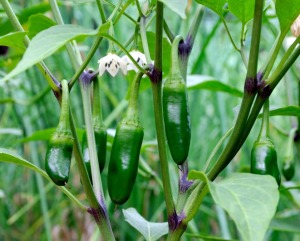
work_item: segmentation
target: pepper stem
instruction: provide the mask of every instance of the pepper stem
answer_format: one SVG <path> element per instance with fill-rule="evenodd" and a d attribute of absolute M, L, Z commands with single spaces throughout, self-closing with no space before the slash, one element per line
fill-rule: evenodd
<path fill-rule="evenodd" d="M 138 123 L 139 122 L 138 113 L 138 99 L 140 83 L 142 77 L 144 73 L 142 72 L 138 72 L 133 80 L 131 84 L 130 94 L 128 107 L 125 118 L 126 120 L 131 121 L 134 123 Z"/>
<path fill-rule="evenodd" d="M 180 42 L 184 40 L 183 39 L 181 36 L 176 36 L 172 44 L 172 52 L 171 57 L 172 55 L 172 62 L 171 66 L 172 66 L 170 71 L 171 73 L 171 75 L 177 75 L 177 74 L 181 75 L 181 72 L 179 66 L 180 66 L 179 61 L 178 47 Z"/>
<path fill-rule="evenodd" d="M 98 77 L 93 80 L 93 118 L 93 124 L 94 128 L 100 128 L 104 126 L 102 115 L 101 99 L 100 90 L 100 81 L 99 77 Z"/>
<path fill-rule="evenodd" d="M 61 105 L 61 111 L 59 123 L 57 129 L 59 131 L 64 131 L 62 132 L 70 131 L 70 121 L 69 114 L 70 116 L 69 109 L 70 102 L 69 99 L 69 91 L 68 84 L 67 80 L 63 79 L 61 83 L 62 89 L 62 93 L 60 105 Z"/>
<path fill-rule="evenodd" d="M 261 128 L 258 136 L 258 140 L 268 138 L 269 136 L 269 99 L 267 99 L 264 105 L 263 110 L 263 114 Z"/>

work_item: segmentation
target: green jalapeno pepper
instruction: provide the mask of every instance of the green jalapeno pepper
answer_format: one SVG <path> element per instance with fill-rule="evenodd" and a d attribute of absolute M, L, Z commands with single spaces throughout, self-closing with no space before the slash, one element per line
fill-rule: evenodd
<path fill-rule="evenodd" d="M 49 141 L 45 159 L 45 168 L 47 173 L 56 185 L 62 186 L 66 184 L 68 180 L 69 176 L 70 167 L 73 147 L 73 139 L 70 127 L 69 116 L 69 93 L 68 84 L 66 80 L 61 81 L 62 89 L 61 111 L 60 118 L 58 126 L 53 135 L 51 136 Z"/>
<path fill-rule="evenodd" d="M 275 178 L 279 187 L 281 181 L 281 177 L 278 166 L 277 161 L 277 153 L 275 147 L 273 143 L 269 137 L 269 104 L 268 99 L 264 106 L 264 110 L 261 128 L 257 141 L 256 140 L 254 144 L 251 153 L 251 172 L 255 174 L 267 175 L 268 174 Z"/>
<path fill-rule="evenodd" d="M 174 40 L 172 47 L 172 63 L 171 70 L 170 74 L 164 84 L 163 91 L 163 110 L 165 127 L 167 140 L 171 155 L 174 161 L 179 165 L 183 164 L 187 158 L 190 146 L 191 132 L 190 118 L 189 114 L 188 101 L 186 86 L 185 81 L 181 74 L 178 61 L 178 46 L 182 38 L 177 36 Z"/>
<path fill-rule="evenodd" d="M 129 106 L 127 110 L 126 115 L 118 125 L 112 147 L 108 171 L 108 190 L 111 200 L 116 204 L 124 204 L 129 198 L 133 188 L 137 174 L 140 151 L 142 143 L 144 132 L 138 118 L 138 93 L 140 80 L 143 74 L 142 73 L 138 73 L 133 81 L 130 95 Z"/>

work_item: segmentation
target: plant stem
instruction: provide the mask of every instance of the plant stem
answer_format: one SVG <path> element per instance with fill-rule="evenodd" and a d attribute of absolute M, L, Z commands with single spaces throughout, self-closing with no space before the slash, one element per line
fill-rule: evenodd
<path fill-rule="evenodd" d="M 80 175 L 81 181 L 86 195 L 90 205 L 89 212 L 94 218 L 102 234 L 104 240 L 110 241 L 114 241 L 115 239 L 111 228 L 110 223 L 104 202 L 99 203 L 96 197 L 88 175 L 83 159 L 79 143 L 75 125 L 72 114 L 71 112 L 70 116 L 71 128 L 74 139 L 74 150 L 75 158 L 78 168 Z"/>
<path fill-rule="evenodd" d="M 263 110 L 263 114 L 261 127 L 257 140 L 259 140 L 263 138 L 268 138 L 269 136 L 269 99 L 267 99 L 264 104 Z"/>
<path fill-rule="evenodd" d="M 146 18 L 145 16 L 141 16 L 140 25 L 140 31 L 141 37 L 144 53 L 146 58 L 147 64 L 150 64 L 152 62 L 149 49 L 148 44 L 146 33 Z"/>
<path fill-rule="evenodd" d="M 153 101 L 154 105 L 154 109 L 156 128 L 157 137 L 159 153 L 161 167 L 162 175 L 163 186 L 164 190 L 164 194 L 166 205 L 167 213 L 169 217 L 174 213 L 175 209 L 171 187 L 169 172 L 168 162 L 167 158 L 166 141 L 165 131 L 163 119 L 162 100 L 162 83 L 153 84 L 152 82 Z"/>
<path fill-rule="evenodd" d="M 158 1 L 156 9 L 156 44 L 155 57 L 154 68 L 152 71 L 152 75 L 150 75 L 152 87 L 154 110 L 155 120 L 159 154 L 162 174 L 162 179 L 164 191 L 164 195 L 166 206 L 168 218 L 169 226 L 170 230 L 174 228 L 173 219 L 173 215 L 176 214 L 174 202 L 171 187 L 168 164 L 166 146 L 166 140 L 164 124 L 163 118 L 162 99 L 162 49 L 163 27 L 163 3 Z"/>
<path fill-rule="evenodd" d="M 257 81 L 256 77 L 258 57 L 260 37 L 261 27 L 261 22 L 263 10 L 263 0 L 256 0 L 255 5 L 254 20 L 252 32 L 252 38 L 249 58 L 247 74 L 246 76 L 244 94 L 240 110 L 231 136 L 225 148 L 221 154 L 218 160 L 209 172 L 208 177 L 210 180 L 214 180 L 217 176 L 230 162 L 236 153 L 235 149 L 236 145 L 239 141 L 242 134 L 244 130 L 245 126 L 252 104 L 254 100 L 257 89 Z"/>
<path fill-rule="evenodd" d="M 89 156 L 90 158 L 92 175 L 93 185 L 94 192 L 99 202 L 103 198 L 102 187 L 99 164 L 97 154 L 95 140 L 93 125 L 92 117 L 91 102 L 91 83 L 85 83 L 85 82 L 81 80 L 80 83 L 81 88 L 83 105 L 84 115 L 87 137 L 89 149 Z"/>
<path fill-rule="evenodd" d="M 156 36 L 155 47 L 156 45 L 155 52 L 155 63 L 154 63 L 156 71 L 162 71 L 162 47 L 163 29 L 163 7 L 164 7 L 163 3 L 158 1 L 157 3 L 156 12 Z"/>

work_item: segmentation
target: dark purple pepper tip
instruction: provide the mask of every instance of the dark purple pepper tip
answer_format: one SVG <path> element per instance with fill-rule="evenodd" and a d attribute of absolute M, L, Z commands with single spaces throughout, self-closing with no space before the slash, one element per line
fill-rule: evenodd
<path fill-rule="evenodd" d="M 191 52 L 193 45 L 192 39 L 191 35 L 188 35 L 185 41 L 181 41 L 179 44 L 178 50 L 179 52 L 180 57 L 185 58 L 189 56 Z"/>
<path fill-rule="evenodd" d="M 97 73 L 92 70 L 87 70 L 89 71 L 85 71 L 80 75 L 79 80 L 83 85 L 89 85 L 97 75 Z"/>

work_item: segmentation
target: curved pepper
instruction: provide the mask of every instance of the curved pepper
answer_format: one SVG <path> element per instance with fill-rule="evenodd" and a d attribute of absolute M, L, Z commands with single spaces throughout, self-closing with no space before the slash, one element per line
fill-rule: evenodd
<path fill-rule="evenodd" d="M 49 141 L 45 159 L 45 168 L 47 173 L 56 185 L 63 186 L 68 182 L 71 161 L 73 146 L 73 139 L 70 127 L 69 116 L 69 93 L 68 84 L 66 80 L 61 81 L 62 89 L 61 113 L 59 123 L 57 128 L 52 136 L 51 136 Z"/>

